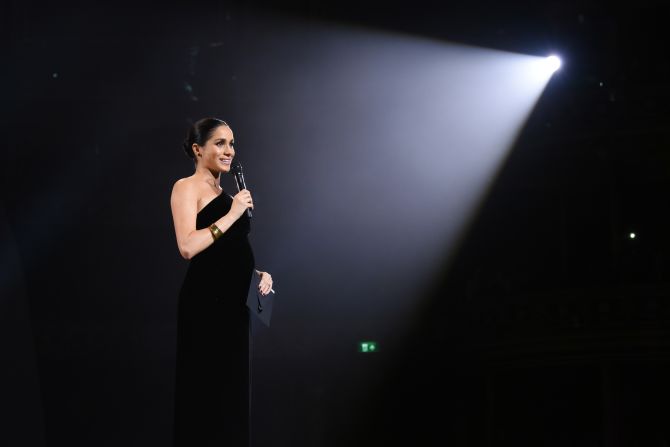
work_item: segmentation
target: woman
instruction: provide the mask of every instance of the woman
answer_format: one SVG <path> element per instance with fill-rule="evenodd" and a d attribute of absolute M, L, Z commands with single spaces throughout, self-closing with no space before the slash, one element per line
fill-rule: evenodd
<path fill-rule="evenodd" d="M 203 118 L 192 126 L 184 143 L 184 150 L 195 162 L 195 171 L 192 176 L 178 180 L 172 189 L 171 206 L 178 248 L 182 256 L 190 261 L 179 295 L 178 312 L 175 406 L 175 446 L 249 446 L 250 359 L 249 354 L 249 317 L 246 301 L 252 275 L 259 275 L 259 291 L 263 296 L 270 292 L 273 284 L 271 275 L 255 269 L 254 255 L 247 238 L 251 224 L 245 210 L 253 207 L 251 193 L 245 189 L 230 197 L 220 186 L 220 174 L 229 172 L 235 154 L 233 132 L 225 122 L 214 118 Z"/>

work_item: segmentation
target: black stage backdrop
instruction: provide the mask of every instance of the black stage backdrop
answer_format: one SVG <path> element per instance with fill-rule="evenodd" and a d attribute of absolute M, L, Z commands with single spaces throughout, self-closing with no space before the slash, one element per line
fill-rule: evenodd
<path fill-rule="evenodd" d="M 252 240 L 260 267 L 273 273 L 278 294 L 272 329 L 261 329 L 254 339 L 253 446 L 434 445 L 669 446 L 668 403 L 670 300 L 668 219 L 670 63 L 663 39 L 667 9 L 649 2 L 619 8 L 603 2 L 413 2 L 376 4 L 368 2 L 195 2 L 142 4 L 138 2 L 41 2 L 12 0 L 3 5 L 2 193 L 0 197 L 2 367 L 0 371 L 0 446 L 166 446 L 171 445 L 177 292 L 187 265 L 177 251 L 168 204 L 173 182 L 193 172 L 180 144 L 191 121 L 213 115 L 230 122 L 256 203 Z M 411 102 L 413 80 L 392 77 L 418 64 L 407 52 L 371 61 L 384 39 L 356 40 L 367 31 L 453 42 L 537 55 L 560 49 L 571 58 L 537 105 L 475 217 L 463 229 L 454 221 L 461 182 L 440 197 L 432 196 L 440 178 L 452 186 L 458 159 L 441 159 L 422 145 L 424 110 L 384 116 L 396 97 Z M 459 122 L 433 128 L 436 138 L 458 131 Z M 378 353 L 358 353 L 359 341 L 378 341 Z M 422 164 L 412 172 L 406 164 L 418 159 Z"/>

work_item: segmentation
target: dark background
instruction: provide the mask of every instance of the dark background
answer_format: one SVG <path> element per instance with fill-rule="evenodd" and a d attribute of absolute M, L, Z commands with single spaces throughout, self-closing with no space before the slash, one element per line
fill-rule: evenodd
<path fill-rule="evenodd" d="M 393 443 L 424 445 L 669 446 L 669 251 L 668 222 L 670 61 L 667 44 L 668 7 L 662 3 L 552 2 L 357 2 L 349 1 L 130 3 L 8 1 L 2 7 L 3 66 L 1 235 L 2 239 L 2 343 L 0 444 L 10 446 L 98 446 L 171 445 L 177 291 L 186 266 L 177 253 L 168 205 L 172 182 L 192 172 L 179 146 L 190 121 L 214 114 L 231 123 L 240 146 L 251 148 L 243 158 L 258 207 L 253 237 L 257 257 L 273 273 L 279 293 L 273 329 L 257 333 L 254 349 L 254 446 L 379 445 Z M 282 133 L 300 113 L 263 114 L 264 102 L 283 95 L 288 105 L 294 92 L 274 88 L 290 72 L 294 89 L 320 89 L 291 70 L 311 42 L 284 49 L 271 58 L 255 36 L 283 32 L 270 24 L 289 18 L 310 25 L 339 24 L 536 55 L 559 51 L 566 65 L 550 82 L 476 216 L 434 279 L 415 293 L 423 305 L 408 318 L 406 336 L 393 336 L 378 306 L 388 306 L 362 278 L 372 277 L 378 285 L 394 276 L 374 260 L 357 276 L 345 273 L 348 257 L 332 258 L 339 236 L 359 229 L 345 213 L 302 219 L 320 198 L 310 196 L 310 150 Z M 317 113 L 313 133 L 341 134 L 342 109 Z M 366 257 L 366 237 L 385 240 L 381 222 L 350 252 L 351 259 Z M 373 356 L 355 352 L 357 340 L 377 339 L 383 349 Z M 346 299 L 356 300 L 357 313 L 339 312 Z M 253 152 L 252 147 L 281 147 L 282 151 Z M 348 169 L 338 169 L 338 178 L 347 183 Z M 260 121 L 276 133 L 258 133 Z"/>

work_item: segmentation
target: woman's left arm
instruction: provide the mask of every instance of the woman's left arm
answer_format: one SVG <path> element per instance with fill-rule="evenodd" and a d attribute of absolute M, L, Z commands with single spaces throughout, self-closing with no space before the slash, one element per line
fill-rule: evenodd
<path fill-rule="evenodd" d="M 262 295 L 266 295 L 272 291 L 274 294 L 272 277 L 269 273 L 260 271 L 261 270 L 255 270 L 256 274 L 259 275 L 260 279 L 258 289 Z"/>

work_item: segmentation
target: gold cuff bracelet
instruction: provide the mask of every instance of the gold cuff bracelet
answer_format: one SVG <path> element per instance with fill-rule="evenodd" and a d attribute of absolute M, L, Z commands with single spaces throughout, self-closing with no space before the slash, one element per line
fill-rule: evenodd
<path fill-rule="evenodd" d="M 209 226 L 209 229 L 215 241 L 220 238 L 223 234 L 223 232 L 214 224 L 213 224 Z"/>

